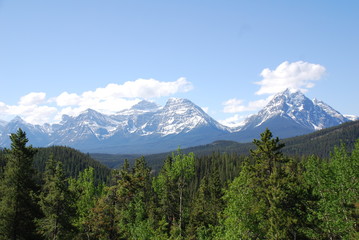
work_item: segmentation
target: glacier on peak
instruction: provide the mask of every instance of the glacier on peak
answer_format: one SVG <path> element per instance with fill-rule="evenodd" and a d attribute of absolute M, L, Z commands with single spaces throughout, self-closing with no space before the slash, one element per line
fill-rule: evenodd
<path fill-rule="evenodd" d="M 19 126 L 29 133 L 29 139 L 34 146 L 65 145 L 77 148 L 82 151 L 116 153 L 132 153 L 142 151 L 141 153 L 152 153 L 173 150 L 179 146 L 186 147 L 206 144 L 218 140 L 253 141 L 267 126 L 276 136 L 283 137 L 294 136 L 337 125 L 355 118 L 344 116 L 323 102 L 316 99 L 310 100 L 301 91 L 288 89 L 275 95 L 263 109 L 245 119 L 242 124 L 235 127 L 228 127 L 221 124 L 208 115 L 204 110 L 186 98 L 169 98 L 163 107 L 153 102 L 145 100 L 140 101 L 128 109 L 123 110 L 111 115 L 104 114 L 92 109 L 87 109 L 76 116 L 63 115 L 60 123 L 53 124 L 35 125 L 30 124 L 18 117 L 7 123 L 0 123 L 0 147 L 5 146 L 9 143 L 7 134 L 15 132 Z"/>
<path fill-rule="evenodd" d="M 333 126 L 343 123 L 349 120 L 344 116 L 325 103 L 316 99 L 311 100 L 304 95 L 301 91 L 287 89 L 284 91 L 276 94 L 264 108 L 255 115 L 250 117 L 247 121 L 247 125 L 243 126 L 243 128 L 258 127 L 271 119 L 280 117 L 283 118 L 288 118 L 305 128 L 316 130 Z"/>

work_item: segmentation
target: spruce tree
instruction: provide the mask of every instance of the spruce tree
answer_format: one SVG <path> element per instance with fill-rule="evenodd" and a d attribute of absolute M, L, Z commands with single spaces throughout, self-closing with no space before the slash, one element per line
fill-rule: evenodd
<path fill-rule="evenodd" d="M 167 221 L 171 236 L 180 239 L 185 235 L 184 229 L 189 217 L 188 209 L 190 201 L 190 197 L 188 189 L 189 182 L 191 181 L 195 173 L 195 158 L 193 153 L 182 154 L 179 149 L 176 155 L 173 153 L 171 158 L 166 161 L 159 175 L 154 179 L 153 184 L 154 189 L 158 196 L 160 204 L 160 207 L 164 209 L 163 214 L 164 214 L 163 219 Z"/>
<path fill-rule="evenodd" d="M 211 239 L 213 232 L 213 228 L 218 225 L 219 217 L 219 213 L 223 211 L 224 204 L 222 199 L 223 195 L 222 186 L 220 182 L 218 168 L 213 168 L 209 175 L 202 178 L 200 185 L 192 201 L 189 224 L 187 228 L 187 232 L 189 237 L 200 239 Z"/>
<path fill-rule="evenodd" d="M 90 167 L 79 173 L 78 179 L 72 178 L 69 179 L 69 189 L 71 194 L 74 198 L 74 211 L 76 212 L 76 216 L 73 219 L 73 224 L 77 229 L 78 233 L 78 237 L 88 238 L 91 233 L 90 225 L 88 224 L 89 220 L 89 215 L 90 211 L 95 205 L 97 199 L 101 194 L 103 189 L 103 185 L 101 184 L 97 186 L 95 184 L 95 173 L 94 168 Z"/>
<path fill-rule="evenodd" d="M 278 138 L 272 138 L 272 133 L 267 129 L 261 135 L 261 139 L 252 141 L 258 148 L 251 151 L 251 158 L 243 164 L 240 174 L 231 184 L 225 196 L 228 205 L 224 211 L 225 218 L 223 222 L 224 229 L 219 238 L 230 239 L 293 239 L 298 238 L 300 234 L 301 223 L 300 219 L 301 211 L 297 208 L 301 209 L 303 205 L 301 194 L 302 187 L 292 162 L 288 158 L 284 157 L 281 151 L 284 145 L 280 143 Z"/>
<path fill-rule="evenodd" d="M 328 162 L 314 157 L 309 158 L 305 164 L 306 170 L 305 175 L 305 179 L 312 189 L 314 194 L 318 199 L 312 209 L 310 217 L 317 221 L 315 231 L 311 231 L 311 237 L 318 239 L 359 239 L 359 209 L 358 205 L 359 187 L 359 141 L 357 141 L 354 149 L 351 154 L 347 153 L 344 144 L 340 147 L 335 148 Z"/>
<path fill-rule="evenodd" d="M 19 129 L 16 134 L 11 134 L 11 149 L 7 151 L 7 163 L 4 172 L 4 176 L 1 182 L 0 189 L 1 194 L 0 209 L 0 239 L 12 240 L 25 239 L 37 239 L 35 232 L 35 227 L 34 220 L 38 213 L 38 207 L 34 198 L 34 193 L 36 190 L 36 186 L 34 178 L 33 157 L 36 152 L 31 146 L 26 146 L 28 140 L 25 132 Z"/>
<path fill-rule="evenodd" d="M 62 163 L 54 161 L 52 154 L 46 164 L 46 169 L 44 175 L 44 184 L 41 192 L 39 196 L 39 205 L 45 217 L 36 220 L 38 232 L 46 239 L 51 239 L 55 240 L 60 239 L 68 239 L 72 238 L 74 228 L 71 224 L 71 220 L 74 210 L 72 207 L 72 198 L 68 189 L 63 170 Z"/>

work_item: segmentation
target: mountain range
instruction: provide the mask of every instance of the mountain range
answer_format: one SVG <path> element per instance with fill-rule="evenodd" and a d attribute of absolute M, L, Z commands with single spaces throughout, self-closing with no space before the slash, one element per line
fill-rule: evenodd
<path fill-rule="evenodd" d="M 10 145 L 9 134 L 21 128 L 26 132 L 30 142 L 34 146 L 41 147 L 55 145 L 63 145 L 75 148 L 84 152 L 121 153 L 134 153 L 143 154 L 164 152 L 173 150 L 179 147 L 183 148 L 205 144 L 218 140 L 232 140 L 240 142 L 248 142 L 255 138 L 266 128 L 270 129 L 274 135 L 283 138 L 301 135 L 321 129 L 338 125 L 357 118 L 344 116 L 330 106 L 319 100 L 310 100 L 302 92 L 287 90 L 277 94 L 262 110 L 246 119 L 242 126 L 235 128 L 224 126 L 212 118 L 199 107 L 187 99 L 170 98 L 163 107 L 148 101 L 142 101 L 130 108 L 112 115 L 106 115 L 89 108 L 76 117 L 63 115 L 61 122 L 56 124 L 32 125 L 17 117 L 9 122 L 0 121 L 0 147 L 6 147 Z"/>

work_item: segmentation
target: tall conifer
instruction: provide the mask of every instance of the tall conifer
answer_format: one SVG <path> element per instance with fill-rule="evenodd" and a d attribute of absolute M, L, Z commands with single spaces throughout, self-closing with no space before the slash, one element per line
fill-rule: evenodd
<path fill-rule="evenodd" d="M 71 217 L 73 212 L 72 205 L 72 200 L 67 185 L 61 162 L 57 162 L 53 160 L 52 154 L 47 162 L 44 177 L 45 182 L 42 188 L 42 191 L 39 196 L 39 204 L 44 215 L 44 217 L 36 220 L 38 232 L 46 239 L 50 239 L 54 240 L 61 239 L 68 239 L 72 238 L 72 232 L 73 228 L 71 224 Z"/>
<path fill-rule="evenodd" d="M 36 239 L 34 219 L 38 213 L 38 209 L 33 196 L 36 189 L 36 186 L 34 178 L 33 157 L 36 152 L 31 146 L 27 147 L 26 145 L 28 141 L 25 132 L 19 129 L 16 134 L 11 134 L 11 149 L 7 151 L 7 163 L 4 172 L 4 177 L 0 184 L 1 199 L 0 204 L 0 239 L 9 239 L 13 240 L 22 239 Z"/>

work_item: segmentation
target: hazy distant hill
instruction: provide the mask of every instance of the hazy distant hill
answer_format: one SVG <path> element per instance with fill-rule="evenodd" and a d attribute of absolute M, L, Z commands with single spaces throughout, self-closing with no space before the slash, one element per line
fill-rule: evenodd
<path fill-rule="evenodd" d="M 283 152 L 288 155 L 297 156 L 308 155 L 312 155 L 312 154 L 323 157 L 328 157 L 333 150 L 335 146 L 339 146 L 343 142 L 349 150 L 353 149 L 354 144 L 359 138 L 359 121 L 355 121 L 353 122 L 347 122 L 338 126 L 333 127 L 321 130 L 308 134 L 296 137 L 281 139 L 286 145 L 283 149 Z M 183 153 L 193 152 L 198 156 L 203 156 L 212 154 L 214 152 L 225 153 L 236 153 L 242 155 L 248 155 L 250 149 L 254 149 L 254 145 L 251 143 L 240 143 L 233 141 L 215 141 L 214 143 L 188 148 L 182 150 Z M 124 159 L 123 157 L 132 160 L 140 155 L 127 155 L 95 154 L 91 156 L 109 166 L 114 167 L 122 164 Z M 165 153 L 146 155 L 145 158 L 150 166 L 158 168 L 166 157 L 172 154 L 172 152 L 165 152 Z M 260 138 L 259 134 L 256 139 Z"/>

